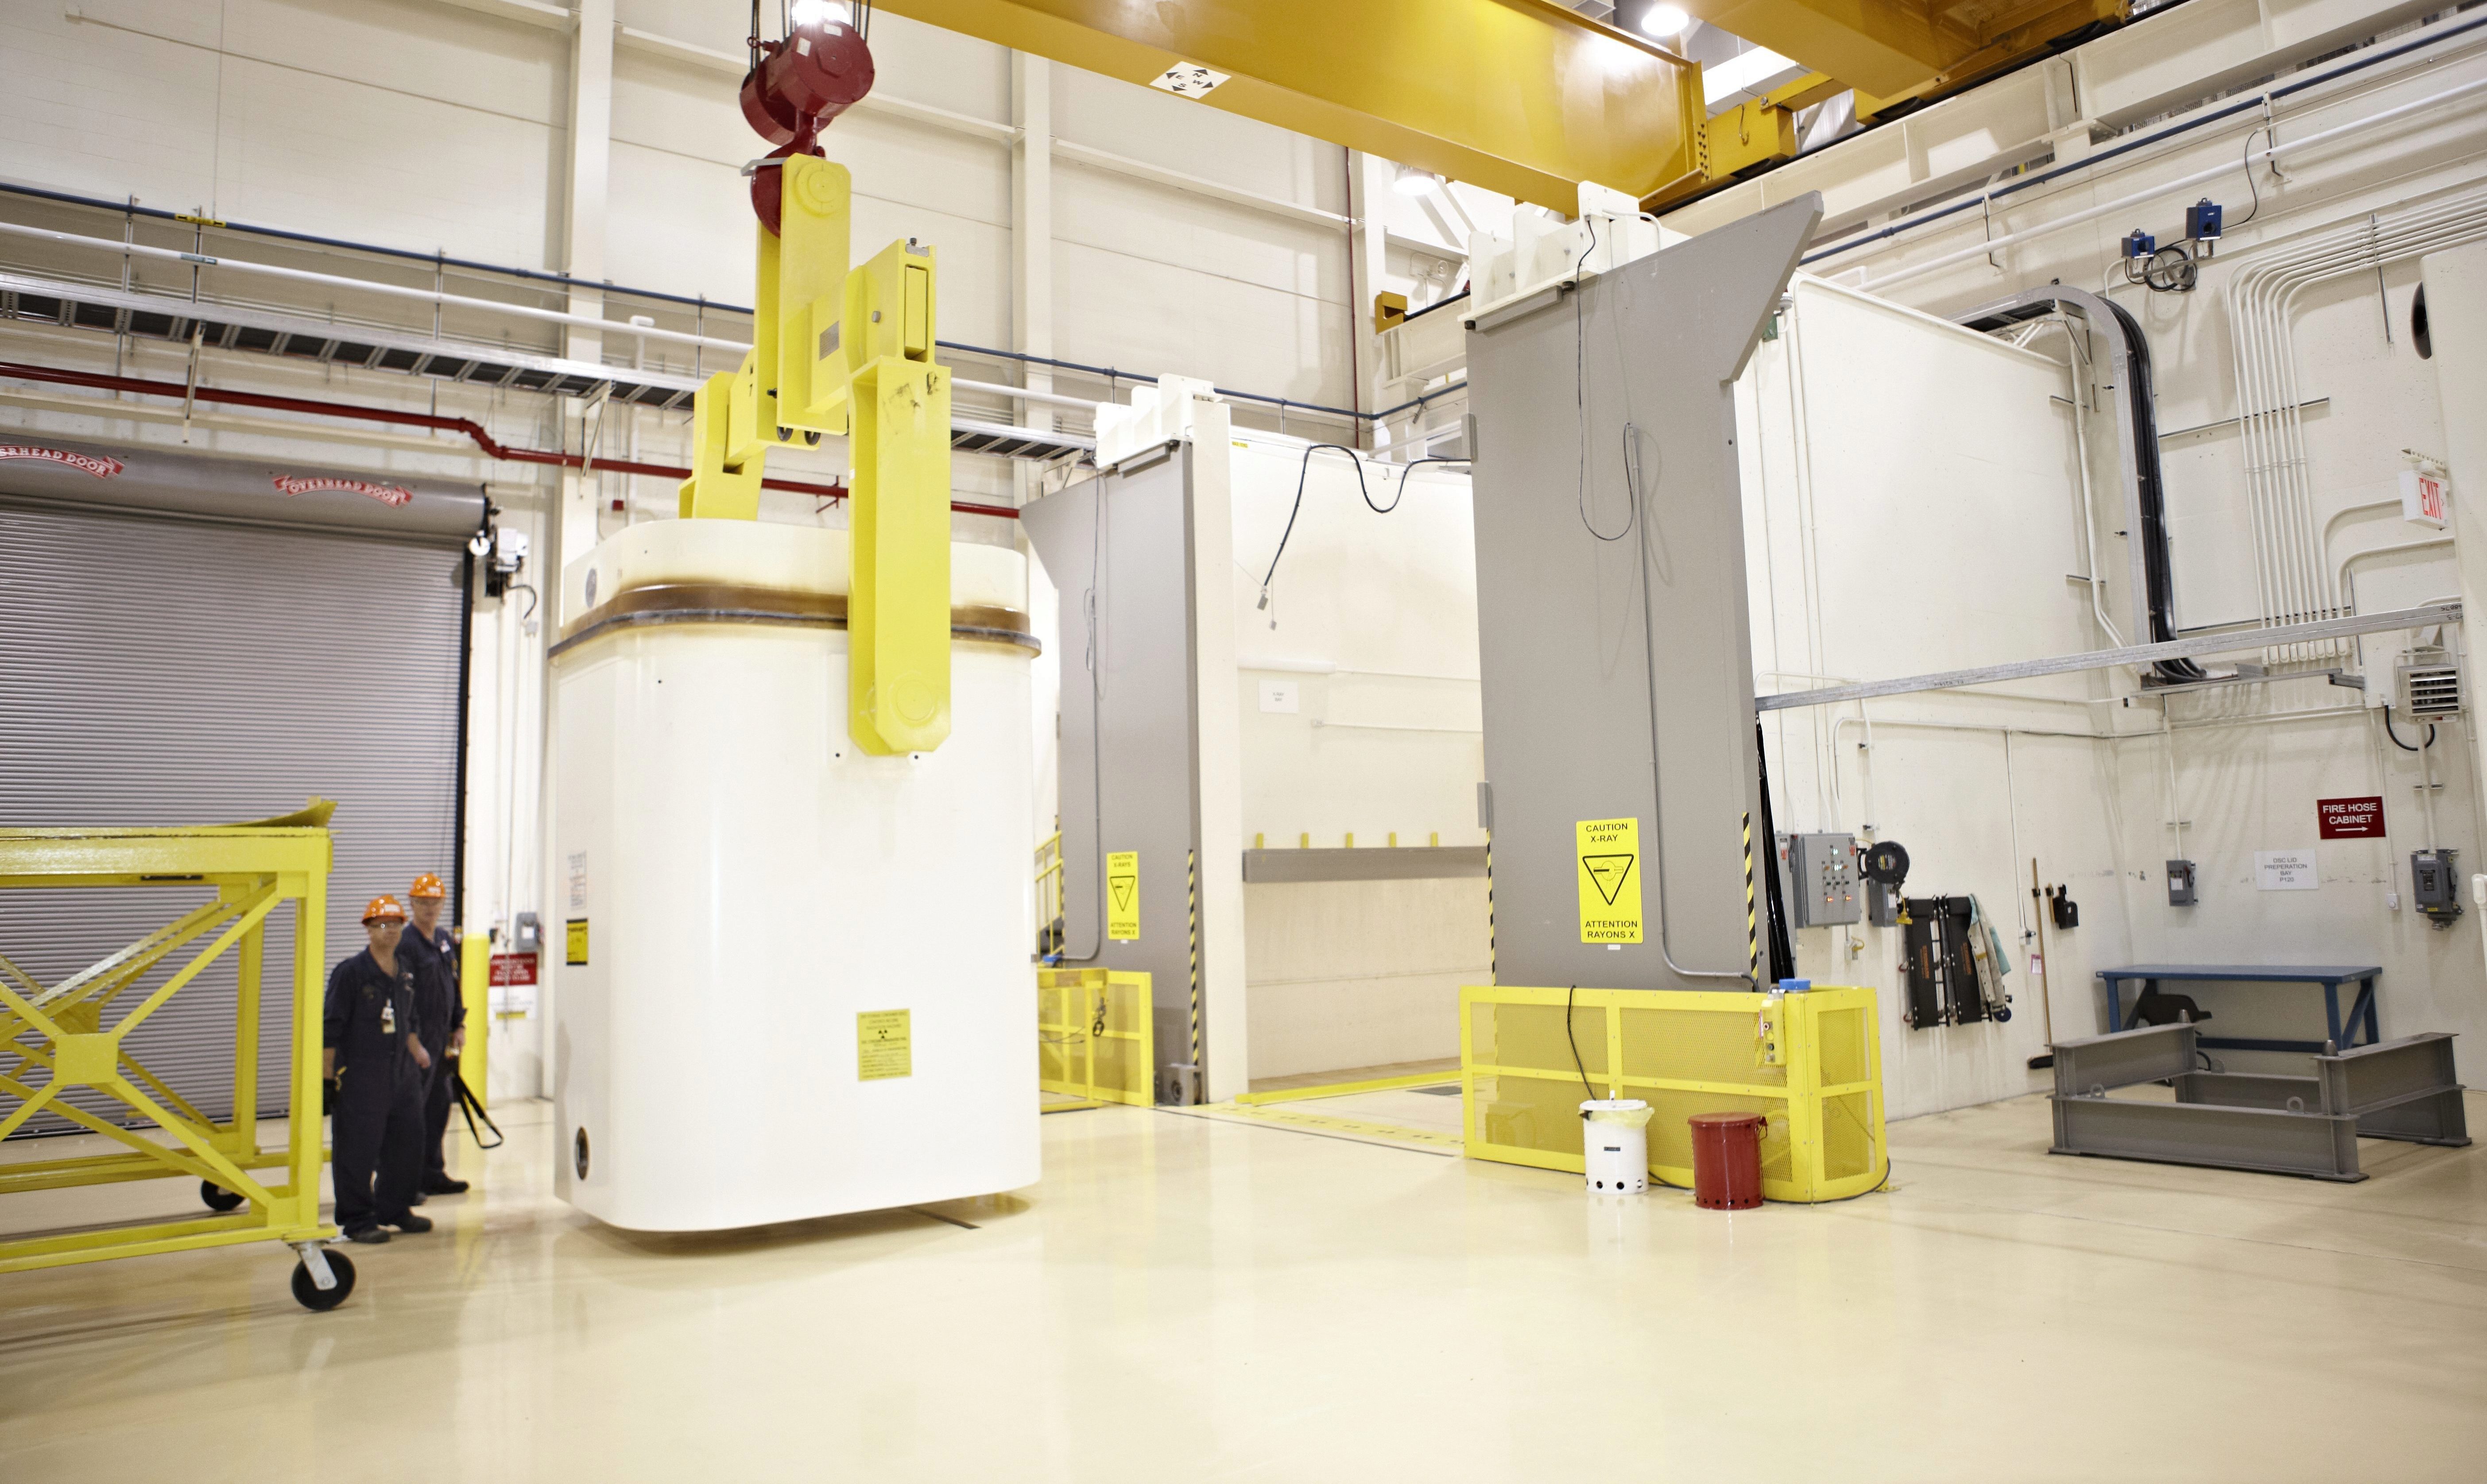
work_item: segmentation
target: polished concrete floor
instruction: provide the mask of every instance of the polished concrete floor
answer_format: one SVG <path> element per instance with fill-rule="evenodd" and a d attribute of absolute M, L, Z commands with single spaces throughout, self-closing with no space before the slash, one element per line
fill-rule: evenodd
<path fill-rule="evenodd" d="M 256 1247 L 0 1277 L 0 1479 L 961 1480 L 2476 1480 L 2487 1476 L 2487 1151 L 2365 1143 L 2360 1186 L 2048 1156 L 2045 1104 L 2023 1100 L 1894 1125 L 1892 1189 L 1838 1206 L 1702 1213 L 1681 1193 L 1592 1199 L 1576 1179 L 1284 1125 L 1113 1108 L 1047 1116 L 1044 1185 L 1013 1195 L 705 1239 L 647 1239 L 599 1226 L 552 1199 L 544 1106 L 508 1109 L 509 1147 L 459 1156 L 477 1192 L 430 1203 L 438 1232 L 358 1251 L 360 1290 L 333 1314 L 306 1314 L 287 1295 L 290 1255 Z M 10 1228 L 182 1209 L 189 1191 L 161 1183 L 0 1201 Z M 1456 1115 L 1457 1101 L 1401 1092 L 1340 1101 L 1341 1121 L 1419 1127 Z"/>

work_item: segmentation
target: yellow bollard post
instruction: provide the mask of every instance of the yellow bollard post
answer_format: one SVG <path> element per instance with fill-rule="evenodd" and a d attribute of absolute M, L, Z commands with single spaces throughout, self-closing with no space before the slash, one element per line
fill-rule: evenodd
<path fill-rule="evenodd" d="M 489 988 L 490 939 L 489 933 L 467 929 L 461 942 L 461 998 L 465 1009 L 466 1045 L 461 1056 L 461 1073 L 480 1106 L 487 1102 L 487 1077 L 490 1022 Z"/>

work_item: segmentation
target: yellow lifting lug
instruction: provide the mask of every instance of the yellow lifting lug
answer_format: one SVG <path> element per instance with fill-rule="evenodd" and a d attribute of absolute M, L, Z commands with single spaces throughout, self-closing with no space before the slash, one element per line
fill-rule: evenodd
<path fill-rule="evenodd" d="M 740 371 L 713 373 L 694 396 L 693 474 L 680 484 L 678 508 L 681 517 L 756 520 L 765 459 L 756 438 L 753 359 L 747 355 Z"/>
<path fill-rule="evenodd" d="M 763 365 L 773 366 L 776 426 L 831 436 L 848 433 L 847 384 L 851 362 L 842 344 L 845 299 L 850 273 L 851 175 L 845 166 L 814 156 L 796 155 L 785 160 L 780 213 L 780 240 L 771 294 L 763 298 L 763 317 L 772 322 Z"/>
<path fill-rule="evenodd" d="M 880 357 L 853 377 L 852 568 L 849 618 L 851 659 L 850 731 L 865 752 L 883 755 L 934 750 L 950 731 L 950 371 L 946 368 L 897 357 Z"/>

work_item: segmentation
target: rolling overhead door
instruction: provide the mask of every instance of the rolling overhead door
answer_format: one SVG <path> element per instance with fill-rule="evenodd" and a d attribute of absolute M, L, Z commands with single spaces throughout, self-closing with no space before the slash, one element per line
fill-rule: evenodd
<path fill-rule="evenodd" d="M 482 523 L 480 491 L 159 454 L 41 446 L 83 465 L 37 456 L 0 433 L 0 825 L 148 825 L 228 822 L 290 812 L 314 794 L 337 800 L 325 938 L 329 965 L 363 946 L 362 906 L 430 869 L 455 883 L 467 561 L 461 537 Z M 204 888 L 0 893 L 0 950 L 42 983 L 56 983 L 207 898 Z M 129 1052 L 211 1117 L 232 1113 L 236 976 L 232 952 L 130 1035 Z M 265 1021 L 258 1052 L 265 1114 L 283 1112 L 292 1008 L 282 993 L 294 937 L 290 907 L 268 920 Z M 108 1025 L 187 959 L 180 953 L 114 1003 Z M 67 1121 L 37 1118 L 25 1134 L 65 1132 Z"/>

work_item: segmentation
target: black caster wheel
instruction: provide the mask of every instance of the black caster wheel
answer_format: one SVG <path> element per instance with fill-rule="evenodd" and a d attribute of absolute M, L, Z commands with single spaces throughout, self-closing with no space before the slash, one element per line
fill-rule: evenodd
<path fill-rule="evenodd" d="M 210 1209 L 219 1212 L 229 1212 L 238 1209 L 244 1202 L 244 1198 L 240 1194 L 228 1190 L 213 1182 L 203 1180 L 201 1184 L 201 1198 Z"/>
<path fill-rule="evenodd" d="M 336 1281 L 335 1286 L 324 1291 L 318 1287 L 306 1264 L 298 1261 L 292 1277 L 292 1287 L 294 1298 L 305 1307 L 314 1311 L 326 1311 L 341 1305 L 354 1290 L 356 1276 L 353 1263 L 342 1252 L 332 1249 L 325 1252 L 325 1259 Z"/>
<path fill-rule="evenodd" d="M 2008 1007 L 2002 1007 L 1994 1012 L 1993 1018 L 1999 1023 L 2008 1023 L 2012 1017 L 2012 1010 Z"/>

